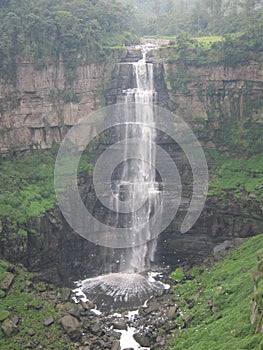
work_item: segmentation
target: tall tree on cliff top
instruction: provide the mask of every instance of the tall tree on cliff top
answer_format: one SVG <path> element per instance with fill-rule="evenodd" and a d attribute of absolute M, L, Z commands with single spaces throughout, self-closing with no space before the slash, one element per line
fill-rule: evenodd
<path fill-rule="evenodd" d="M 156 17 L 156 30 L 158 36 L 160 33 L 160 23 L 161 7 L 161 1 L 159 0 L 154 0 L 154 5 Z"/>
<path fill-rule="evenodd" d="M 241 0 L 240 5 L 244 10 L 245 15 L 246 23 L 247 28 L 249 28 L 253 23 L 255 17 L 257 6 L 262 5 L 262 0 Z"/>
<path fill-rule="evenodd" d="M 129 7 L 124 6 L 116 0 L 96 0 L 92 1 L 84 0 L 8 0 L 0 0 L 0 59 L 1 63 L 0 74 L 10 77 L 15 75 L 16 61 L 22 58 L 26 58 L 34 62 L 39 69 L 50 61 L 55 62 L 61 55 L 69 70 L 85 60 L 94 61 L 103 56 L 105 47 L 127 44 L 137 41 L 137 36 L 133 35 L 132 20 L 132 14 Z"/>

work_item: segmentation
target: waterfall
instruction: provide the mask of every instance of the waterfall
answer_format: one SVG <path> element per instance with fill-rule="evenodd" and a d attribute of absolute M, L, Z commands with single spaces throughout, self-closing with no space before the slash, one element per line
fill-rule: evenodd
<path fill-rule="evenodd" d="M 123 91 L 119 101 L 121 103 L 120 114 L 121 119 L 120 123 L 121 127 L 117 132 L 123 146 L 122 153 L 122 161 L 113 175 L 111 189 L 113 195 L 111 199 L 116 216 L 114 220 L 114 227 L 121 228 L 124 233 L 123 239 L 127 239 L 127 244 L 120 259 L 119 272 L 106 274 L 78 282 L 76 292 L 85 295 L 98 305 L 99 309 L 127 309 L 142 305 L 146 300 L 154 295 L 161 295 L 166 288 L 164 284 L 151 278 L 150 272 L 140 273 L 147 270 L 150 266 L 150 262 L 154 260 L 154 255 L 157 244 L 157 239 L 151 231 L 152 226 L 159 227 L 160 221 L 155 213 L 162 215 L 162 193 L 159 189 L 159 184 L 156 180 L 157 174 L 155 167 L 156 155 L 156 135 L 154 119 L 154 104 L 156 97 L 156 93 L 154 89 L 153 64 L 146 61 L 146 50 L 142 59 L 137 62 L 131 63 L 133 72 L 134 87 Z M 123 211 L 121 207 L 124 202 L 127 210 Z M 136 246 L 135 242 L 146 242 Z"/>
<path fill-rule="evenodd" d="M 125 143 L 124 152 L 124 163 L 122 171 L 121 178 L 117 187 L 117 195 L 119 199 L 128 200 L 129 204 L 129 215 L 127 214 L 125 218 L 126 222 L 127 238 L 130 230 L 134 236 L 145 235 L 147 243 L 127 249 L 125 253 L 125 262 L 120 270 L 131 273 L 143 271 L 149 267 L 150 261 L 153 261 L 157 243 L 155 239 L 151 239 L 149 220 L 158 204 L 159 198 L 158 185 L 156 181 L 155 161 L 156 151 L 155 143 L 156 135 L 156 130 L 152 127 L 148 127 L 154 125 L 154 116 L 153 107 L 156 97 L 156 92 L 154 91 L 153 64 L 146 62 L 146 51 L 144 51 L 142 60 L 132 63 L 134 82 L 135 87 L 124 91 L 120 101 L 125 102 L 124 125 L 127 120 L 131 120 L 131 112 L 134 123 L 125 125 L 124 136 Z M 133 147 L 136 155 L 136 159 L 128 159 L 128 147 Z M 137 139 L 132 145 L 130 139 Z M 139 210 L 140 203 L 145 203 Z M 135 110 L 131 110 L 131 106 L 135 106 Z"/>

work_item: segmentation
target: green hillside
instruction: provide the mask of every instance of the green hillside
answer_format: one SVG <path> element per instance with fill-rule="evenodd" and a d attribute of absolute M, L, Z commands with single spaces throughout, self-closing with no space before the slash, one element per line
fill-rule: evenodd
<path fill-rule="evenodd" d="M 174 286 L 174 298 L 181 310 L 181 317 L 191 319 L 185 329 L 179 329 L 175 332 L 173 341 L 171 342 L 170 349 L 179 350 L 239 350 L 244 349 L 251 350 L 262 349 L 263 345 L 262 334 L 255 334 L 256 328 L 260 329 L 262 326 L 258 315 L 253 326 L 250 321 L 250 306 L 252 300 L 257 300 L 259 307 L 258 313 L 262 312 L 261 308 L 262 300 L 262 274 L 261 270 L 262 260 L 258 263 L 258 269 L 256 269 L 257 261 L 262 257 L 263 235 L 259 235 L 250 239 L 236 250 L 232 252 L 224 259 L 211 268 L 195 268 L 192 272 L 190 278 Z M 256 294 L 254 294 L 254 288 L 252 274 L 259 287 Z M 255 325 L 259 322 L 258 327 Z"/>

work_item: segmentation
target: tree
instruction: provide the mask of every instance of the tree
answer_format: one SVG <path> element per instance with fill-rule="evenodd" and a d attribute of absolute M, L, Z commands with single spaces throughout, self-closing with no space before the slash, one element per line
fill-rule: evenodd
<path fill-rule="evenodd" d="M 154 0 L 154 5 L 156 17 L 156 30 L 158 36 L 160 33 L 160 18 L 161 8 L 161 4 L 160 0 Z"/>
<path fill-rule="evenodd" d="M 249 28 L 253 22 L 254 21 L 255 13 L 257 5 L 262 4 L 262 0 L 241 0 L 240 4 L 244 11 L 246 22 L 246 27 Z"/>

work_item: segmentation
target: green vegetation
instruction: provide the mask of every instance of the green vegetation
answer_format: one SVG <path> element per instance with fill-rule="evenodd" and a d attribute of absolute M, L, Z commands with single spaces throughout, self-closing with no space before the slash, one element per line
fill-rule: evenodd
<path fill-rule="evenodd" d="M 14 281 L 10 289 L 6 293 L 6 295 L 1 297 L 0 309 L 0 346 L 1 350 L 7 350 L 14 349 L 21 350 L 28 349 L 28 344 L 32 342 L 32 334 L 29 332 L 33 330 L 36 336 L 33 340 L 46 349 L 74 349 L 68 343 L 68 338 L 63 333 L 59 321 L 62 316 L 63 311 L 56 306 L 56 303 L 49 298 L 52 293 L 58 301 L 58 291 L 51 285 L 44 284 L 45 288 L 38 292 L 38 283 L 34 280 L 35 276 L 22 268 L 15 267 L 1 260 L 0 261 L 0 285 L 5 275 L 11 270 L 15 277 Z M 11 336 L 5 336 L 1 329 L 4 322 L 12 320 L 14 316 L 18 316 L 18 324 Z M 48 329 L 44 325 L 44 321 L 50 317 L 53 317 L 55 322 Z"/>
<path fill-rule="evenodd" d="M 252 322 L 256 324 L 256 333 L 261 333 L 262 328 L 263 324 L 263 251 L 262 249 L 257 252 L 258 263 L 257 266 L 255 270 L 253 270 L 252 275 L 254 282 L 254 287 L 255 291 L 254 296 L 251 302 L 251 308 L 255 313 L 254 317 L 252 317 Z"/>
<path fill-rule="evenodd" d="M 206 47 L 210 48 L 212 44 L 218 42 L 222 41 L 223 37 L 221 36 L 206 36 L 202 37 L 199 37 L 193 38 L 197 40 L 197 42 Z"/>
<path fill-rule="evenodd" d="M 229 350 L 244 349 L 251 350 L 262 349 L 262 334 L 255 334 L 255 325 L 250 324 L 250 313 L 249 309 L 250 301 L 254 299 L 253 286 L 253 281 L 251 275 L 255 268 L 257 263 L 257 251 L 263 244 L 263 234 L 250 239 L 236 250 L 232 252 L 222 261 L 211 268 L 195 268 L 186 281 L 176 284 L 173 288 L 175 302 L 179 305 L 182 320 L 186 318 L 190 319 L 186 328 L 176 330 L 174 334 L 174 339 L 170 345 L 170 349 L 181 350 L 206 350 L 210 349 L 217 350 Z"/>
<path fill-rule="evenodd" d="M 53 183 L 54 155 L 50 152 L 46 152 L 41 150 L 37 150 L 31 155 L 6 161 L 1 165 L 0 180 L 1 191 L 0 198 L 0 218 L 4 219 L 3 224 L 7 221 L 15 233 L 20 227 L 27 222 L 28 218 L 40 216 L 54 207 L 56 202 Z M 20 233 L 23 233 L 20 228 Z"/>
<path fill-rule="evenodd" d="M 167 0 L 163 1 L 159 0 L 122 0 L 125 4 L 129 3 L 132 6 L 136 16 L 137 22 L 137 28 L 141 35 L 149 35 L 172 36 L 184 32 L 197 36 L 203 35 L 235 33 L 240 32 L 244 32 L 249 28 L 262 21 L 262 0 Z"/>
<path fill-rule="evenodd" d="M 104 47 L 128 44 L 137 40 L 131 25 L 132 15 L 129 8 L 114 0 L 83 1 L 79 0 L 63 0 L 59 1 L 51 0 L 28 0 L 0 1 L 0 77 L 15 81 L 16 62 L 26 59 L 34 62 L 38 70 L 50 63 L 57 64 L 62 58 L 66 67 L 66 75 L 69 82 L 74 78 L 74 70 L 76 66 L 86 62 L 98 62 L 106 58 Z"/>
<path fill-rule="evenodd" d="M 185 277 L 185 276 L 184 272 L 182 268 L 178 268 L 170 274 L 170 278 L 174 281 L 177 282 L 181 282 Z"/>
<path fill-rule="evenodd" d="M 10 160 L 3 161 L 0 167 L 0 219 L 5 230 L 12 233 L 17 233 L 22 236 L 26 234 L 27 230 L 27 223 L 29 218 L 34 217 L 42 216 L 48 211 L 54 208 L 57 202 L 54 190 L 54 180 L 53 176 L 56 153 L 56 148 L 49 151 L 36 150 L 27 156 L 14 158 Z M 93 166 L 90 161 L 90 157 L 85 152 L 79 163 L 79 173 L 88 172 L 89 175 L 93 170 Z"/>
<path fill-rule="evenodd" d="M 213 150 L 207 151 L 208 158 L 212 161 L 213 172 L 210 178 L 210 186 L 209 195 L 215 195 L 219 198 L 224 198 L 229 194 L 233 195 L 234 198 L 238 199 L 242 199 L 248 202 L 248 201 L 261 203 L 263 199 L 263 157 L 261 154 L 248 158 L 236 158 L 225 152 L 220 152 Z"/>
<path fill-rule="evenodd" d="M 221 64 L 227 67 L 235 67 L 238 65 L 246 65 L 252 60 L 262 63 L 263 59 L 263 45 L 262 43 L 263 27 L 255 27 L 252 29 L 247 31 L 246 33 L 221 36 L 193 37 L 186 33 L 182 33 L 177 36 L 170 39 L 170 44 L 168 47 L 169 50 L 163 50 L 164 57 L 168 60 L 169 63 L 175 63 L 179 64 L 179 69 L 182 73 L 186 71 L 188 66 L 193 66 L 197 67 L 210 65 L 213 64 Z"/>

